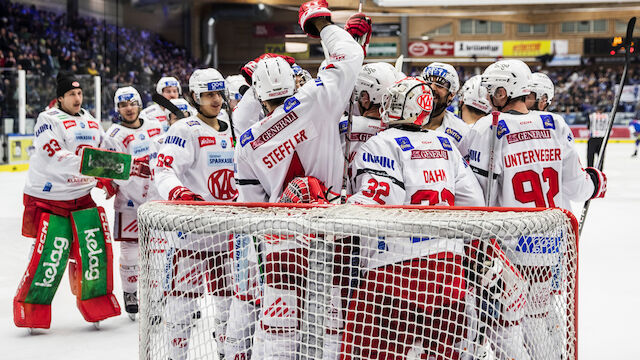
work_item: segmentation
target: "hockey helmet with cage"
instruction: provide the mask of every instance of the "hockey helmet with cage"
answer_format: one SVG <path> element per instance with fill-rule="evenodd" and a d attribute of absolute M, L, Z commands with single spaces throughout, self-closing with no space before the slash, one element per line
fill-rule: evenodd
<path fill-rule="evenodd" d="M 356 96 L 360 96 L 364 92 L 368 92 L 369 99 L 372 104 L 381 104 L 382 102 L 383 95 L 387 93 L 387 89 L 393 85 L 398 79 L 398 73 L 392 65 L 382 62 L 364 64 L 357 77 L 355 86 Z"/>
<path fill-rule="evenodd" d="M 554 96 L 554 85 L 551 79 L 545 74 L 541 72 L 537 72 L 532 74 L 532 80 L 530 84 L 530 91 L 536 94 L 536 99 L 541 101 L 542 95 L 547 95 L 547 105 L 551 104 L 551 101 Z"/>
<path fill-rule="evenodd" d="M 175 105 L 180 111 L 187 112 L 189 116 L 193 116 L 197 114 L 197 110 L 190 105 L 185 99 L 179 98 L 177 99 L 170 99 L 169 101 Z M 168 120 L 170 116 L 172 114 L 170 110 L 166 109 L 165 110 L 165 115 Z"/>
<path fill-rule="evenodd" d="M 300 86 L 302 86 L 313 79 L 313 78 L 309 72 L 301 67 L 301 66 L 295 63 L 291 66 L 295 76 L 300 80 Z"/>
<path fill-rule="evenodd" d="M 179 81 L 174 77 L 163 77 L 157 82 L 156 87 L 156 92 L 161 95 L 162 95 L 163 89 L 167 87 L 177 87 L 179 95 L 182 95 L 182 88 Z"/>
<path fill-rule="evenodd" d="M 230 101 L 231 100 L 242 100 L 242 95 L 240 89 L 244 86 L 248 86 L 243 76 L 238 74 L 239 75 L 231 75 L 226 78 L 226 84 L 228 91 Z"/>
<path fill-rule="evenodd" d="M 411 77 L 408 77 L 397 82 L 389 88 L 382 101 L 382 122 L 390 126 L 401 125 L 413 125 L 419 127 L 428 122 L 434 107 L 434 100 L 432 92 L 429 86 L 423 79 Z"/>
<path fill-rule="evenodd" d="M 221 92 L 226 99 L 226 84 L 224 78 L 219 71 L 213 68 L 207 68 L 205 69 L 198 69 L 193 72 L 189 79 L 189 89 L 192 94 L 194 103 L 200 105 L 200 98 L 202 93 L 217 91 Z"/>
<path fill-rule="evenodd" d="M 269 58 L 260 60 L 252 76 L 253 87 L 259 100 L 263 101 L 292 96 L 295 92 L 295 76 L 293 70 L 287 61 L 279 57 Z"/>
<path fill-rule="evenodd" d="M 141 97 L 139 93 L 135 88 L 131 86 L 123 87 L 117 89 L 114 96 L 114 104 L 116 112 L 119 112 L 118 104 L 122 102 L 132 102 L 138 106 L 138 107 L 142 108 L 142 102 Z"/>
<path fill-rule="evenodd" d="M 460 94 L 461 96 L 461 103 L 467 106 L 472 107 L 486 114 L 491 113 L 492 106 L 488 98 L 488 93 L 486 88 L 481 85 L 481 75 L 475 75 L 466 81 L 463 86 Z"/>
<path fill-rule="evenodd" d="M 496 62 L 488 66 L 483 73 L 481 77 L 481 82 L 482 86 L 486 87 L 490 96 L 494 96 L 496 92 L 499 88 L 504 88 L 509 98 L 515 98 L 528 95 L 530 93 L 531 73 L 530 68 L 523 61 L 515 59 L 509 59 Z"/>
<path fill-rule="evenodd" d="M 434 62 L 425 67 L 422 73 L 422 78 L 428 83 L 434 83 L 440 86 L 447 88 L 449 93 L 456 94 L 460 88 L 460 83 L 458 74 L 456 70 L 452 65 L 438 62 Z"/>

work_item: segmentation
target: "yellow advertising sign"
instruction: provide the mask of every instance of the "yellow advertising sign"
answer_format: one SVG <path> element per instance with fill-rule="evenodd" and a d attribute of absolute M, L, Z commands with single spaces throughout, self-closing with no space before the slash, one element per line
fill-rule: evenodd
<path fill-rule="evenodd" d="M 26 136 L 14 135 L 8 135 L 9 149 L 9 164 L 15 164 L 26 163 L 29 161 L 29 157 L 30 151 L 27 150 L 33 146 L 33 135 Z"/>
<path fill-rule="evenodd" d="M 551 40 L 524 40 L 520 41 L 503 41 L 503 56 L 507 57 L 511 57 L 538 56 L 551 53 Z"/>

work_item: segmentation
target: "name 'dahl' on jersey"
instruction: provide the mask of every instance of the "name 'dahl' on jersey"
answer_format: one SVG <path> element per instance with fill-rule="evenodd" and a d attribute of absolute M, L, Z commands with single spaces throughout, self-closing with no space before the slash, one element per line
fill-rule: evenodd
<path fill-rule="evenodd" d="M 295 112 L 291 112 L 285 116 L 272 125 L 272 126 L 251 142 L 252 149 L 256 149 L 274 137 L 293 122 L 298 119 L 298 115 Z"/>
<path fill-rule="evenodd" d="M 445 181 L 447 180 L 446 175 L 446 173 L 444 169 L 438 169 L 434 170 L 424 170 L 423 172 L 425 183 L 432 183 Z"/>

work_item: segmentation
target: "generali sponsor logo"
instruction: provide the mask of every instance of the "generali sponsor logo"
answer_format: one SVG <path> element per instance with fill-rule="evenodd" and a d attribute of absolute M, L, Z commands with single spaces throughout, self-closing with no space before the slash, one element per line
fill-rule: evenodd
<path fill-rule="evenodd" d="M 76 121 L 74 120 L 66 120 L 68 121 L 64 121 L 63 124 L 66 130 L 72 127 L 76 126 Z"/>
<path fill-rule="evenodd" d="M 204 147 L 217 144 L 216 143 L 216 139 L 215 137 L 211 137 L 208 136 L 204 137 L 198 137 L 199 145 L 201 148 Z"/>
<path fill-rule="evenodd" d="M 445 150 L 412 150 L 411 153 L 411 158 L 412 160 L 417 159 L 436 159 L 441 158 L 447 160 L 448 160 L 448 152 Z"/>
<path fill-rule="evenodd" d="M 298 119 L 298 115 L 294 112 L 290 112 L 285 116 L 272 125 L 272 126 L 251 142 L 251 145 L 254 150 L 256 149 L 274 137 L 285 128 Z"/>
<path fill-rule="evenodd" d="M 551 139 L 550 130 L 526 130 L 528 131 L 519 132 L 507 135 L 507 140 L 509 144 L 525 141 L 531 140 L 546 139 Z"/>

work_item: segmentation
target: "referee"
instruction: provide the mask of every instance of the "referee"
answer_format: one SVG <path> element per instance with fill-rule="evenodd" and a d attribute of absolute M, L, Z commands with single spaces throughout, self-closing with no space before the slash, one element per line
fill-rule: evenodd
<path fill-rule="evenodd" d="M 587 159 L 588 167 L 593 167 L 595 154 L 599 154 L 602 144 L 604 138 L 608 129 L 608 116 L 602 112 L 602 108 L 598 107 L 595 112 L 590 114 L 588 118 L 587 125 L 589 132 L 589 137 L 587 145 Z"/>

